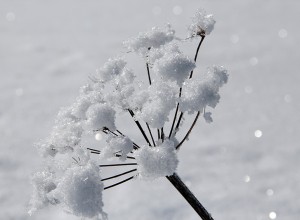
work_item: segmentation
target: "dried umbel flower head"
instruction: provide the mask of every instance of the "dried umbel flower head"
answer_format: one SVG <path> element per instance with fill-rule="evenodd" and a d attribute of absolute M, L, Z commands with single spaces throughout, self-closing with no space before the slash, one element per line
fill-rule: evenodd
<path fill-rule="evenodd" d="M 212 14 L 207 14 L 205 10 L 201 9 L 198 9 L 196 13 L 192 19 L 193 19 L 193 23 L 189 26 L 189 36 L 191 37 L 196 36 L 200 36 L 202 37 L 210 34 L 214 28 L 214 26 L 216 22 Z"/>
<path fill-rule="evenodd" d="M 215 22 L 212 15 L 208 15 L 204 10 L 198 10 L 189 28 L 190 36 L 202 36 L 193 59 L 183 53 L 179 48 L 186 42 L 175 36 L 175 32 L 169 24 L 165 29 L 157 28 L 142 33 L 124 43 L 128 50 L 142 56 L 146 62 L 145 73 L 148 77 L 148 82 L 144 82 L 141 87 L 137 80 L 138 76 L 127 64 L 126 57 L 119 56 L 108 60 L 97 72 L 88 85 L 81 88 L 80 93 L 73 104 L 60 111 L 50 136 L 43 142 L 37 145 L 45 161 L 45 170 L 34 175 L 32 179 L 34 190 L 31 202 L 31 213 L 48 205 L 58 205 L 77 216 L 98 219 L 103 219 L 107 217 L 103 210 L 102 192 L 106 190 L 133 179 L 138 178 L 148 180 L 166 176 L 188 201 L 203 219 L 212 219 L 180 179 L 176 173 L 178 164 L 177 151 L 187 139 L 196 123 L 202 113 L 206 122 L 212 122 L 211 112 L 205 111 L 210 108 L 215 108 L 220 99 L 219 89 L 228 81 L 228 73 L 223 67 L 215 66 L 208 68 L 202 78 L 193 79 L 193 72 L 197 71 L 196 64 L 198 52 L 205 36 L 212 32 Z M 126 134 L 128 132 L 120 130 L 116 120 L 121 114 L 124 118 L 124 113 L 133 120 L 144 140 L 138 143 Z M 99 170 L 111 167 L 129 167 L 115 175 L 102 178 Z M 183 117 L 186 113 L 195 114 L 193 122 L 188 131 L 180 131 Z M 103 135 L 104 141 L 103 146 L 87 146 L 90 142 L 82 139 L 91 139 L 95 135 L 99 136 L 100 131 Z M 183 133 L 183 139 L 178 141 L 176 136 L 179 132 Z"/>

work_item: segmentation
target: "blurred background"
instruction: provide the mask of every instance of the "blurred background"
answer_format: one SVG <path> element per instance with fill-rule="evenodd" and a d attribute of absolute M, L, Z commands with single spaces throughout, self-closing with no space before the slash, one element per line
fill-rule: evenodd
<path fill-rule="evenodd" d="M 0 220 L 30 220 L 44 219 L 69 220 L 77 218 L 55 208 L 41 210 L 31 217 L 27 214 L 31 191 L 30 176 L 42 166 L 42 161 L 33 143 L 47 137 L 53 125 L 55 117 L 61 106 L 71 105 L 78 93 L 78 88 L 88 82 L 88 77 L 110 57 L 126 53 L 122 45 L 123 41 L 155 26 L 164 26 L 167 22 L 171 23 L 181 38 L 186 37 L 186 29 L 197 8 L 203 8 L 214 15 L 217 22 L 214 31 L 205 39 L 198 58 L 199 70 L 214 64 L 227 66 L 230 76 L 229 83 L 221 90 L 221 102 L 213 112 L 214 123 L 208 125 L 202 118 L 179 153 L 180 161 L 178 173 L 216 220 L 260 220 L 275 219 L 294 220 L 300 218 L 300 159 L 299 134 L 300 130 L 299 101 L 299 57 L 300 31 L 298 27 L 300 2 L 292 0 L 249 0 L 245 1 L 231 0 L 191 0 L 187 1 L 171 0 L 164 1 L 118 0 L 105 1 L 95 0 L 54 0 L 50 1 L 30 0 L 0 0 Z M 167 180 L 163 178 L 152 182 L 132 181 L 104 192 L 105 211 L 109 214 L 109 220 L 126 219 L 175 219 L 199 219 L 195 213 Z M 197 43 L 196 41 L 189 55 L 193 57 Z"/>

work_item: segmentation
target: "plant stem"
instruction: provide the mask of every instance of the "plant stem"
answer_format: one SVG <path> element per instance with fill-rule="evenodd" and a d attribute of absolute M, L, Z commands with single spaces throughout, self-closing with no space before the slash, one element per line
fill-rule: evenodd
<path fill-rule="evenodd" d="M 179 148 L 188 137 L 195 125 L 199 117 L 200 113 L 200 111 L 198 111 L 196 116 L 190 128 L 187 133 L 183 139 L 176 147 L 176 149 L 180 149 Z"/>
<path fill-rule="evenodd" d="M 197 47 L 194 59 L 195 64 L 196 63 L 199 51 L 200 48 L 204 40 L 205 36 L 204 34 L 202 37 L 201 35 L 201 39 Z M 181 112 L 176 126 L 175 131 L 175 133 L 178 129 L 180 125 L 181 120 L 183 116 L 183 112 Z M 193 69 L 190 74 L 189 79 L 191 79 L 193 75 Z M 182 88 L 180 88 L 179 98 L 180 97 L 181 97 L 182 92 Z"/>
<path fill-rule="evenodd" d="M 135 120 L 134 116 L 134 112 L 132 110 L 128 109 L 128 110 L 130 114 L 134 120 L 136 124 L 141 132 L 144 138 L 148 144 L 150 147 L 151 145 L 151 144 L 148 138 L 139 122 L 140 121 Z"/>
<path fill-rule="evenodd" d="M 195 54 L 194 61 L 196 64 L 198 54 L 199 52 L 199 50 L 205 37 L 205 35 L 201 36 L 201 39 L 199 43 Z M 193 69 L 190 74 L 189 78 L 192 78 L 193 74 Z"/>
<path fill-rule="evenodd" d="M 152 133 L 148 123 L 146 121 L 146 125 L 150 134 L 153 144 L 153 146 L 156 146 Z"/>
<path fill-rule="evenodd" d="M 177 107 L 176 108 L 175 113 L 172 124 L 169 135 L 169 139 L 170 139 L 173 132 L 174 127 L 177 116 L 178 111 L 179 107 L 179 103 L 177 103 Z"/>
<path fill-rule="evenodd" d="M 210 214 L 203 206 L 189 189 L 183 182 L 180 178 L 175 172 L 173 175 L 169 176 L 166 177 L 179 192 L 186 200 L 192 207 L 203 220 L 214 220 Z"/>
<path fill-rule="evenodd" d="M 148 76 L 149 83 L 151 86 L 151 78 L 149 68 L 149 66 L 147 62 L 146 65 Z"/>

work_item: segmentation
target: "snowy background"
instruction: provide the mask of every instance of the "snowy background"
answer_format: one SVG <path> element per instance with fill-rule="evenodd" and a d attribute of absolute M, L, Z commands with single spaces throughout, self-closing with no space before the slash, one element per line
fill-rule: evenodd
<path fill-rule="evenodd" d="M 299 102 L 299 58 L 300 30 L 298 26 L 300 2 L 292 0 L 240 1 L 195 0 L 185 1 L 149 1 L 129 0 L 125 1 L 67 0 L 40 1 L 36 0 L 0 0 L 0 150 L 0 220 L 46 219 L 69 220 L 77 218 L 54 208 L 42 210 L 31 217 L 27 214 L 31 190 L 29 176 L 40 168 L 42 160 L 33 146 L 37 141 L 46 137 L 49 133 L 56 115 L 60 107 L 70 105 L 78 93 L 79 87 L 87 82 L 89 76 L 109 58 L 126 51 L 122 46 L 122 41 L 154 26 L 162 26 L 167 22 L 172 23 L 179 36 L 185 37 L 187 26 L 196 9 L 201 7 L 214 14 L 217 21 L 214 32 L 205 40 L 199 55 L 198 64 L 201 69 L 213 64 L 223 65 L 228 68 L 230 75 L 229 83 L 223 88 L 221 102 L 213 113 L 214 123 L 208 124 L 201 120 L 180 152 L 179 174 L 216 220 L 260 220 L 275 219 L 294 220 L 300 218 L 300 189 Z M 150 182 L 132 181 L 107 191 L 104 195 L 105 209 L 111 220 L 124 219 L 198 219 L 195 213 L 165 178 Z M 194 55 L 196 44 L 190 52 L 190 56 Z"/>

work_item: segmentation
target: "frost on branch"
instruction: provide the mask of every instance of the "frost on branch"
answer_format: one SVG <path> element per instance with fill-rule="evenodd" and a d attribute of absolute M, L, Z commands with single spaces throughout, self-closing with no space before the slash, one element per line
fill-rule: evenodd
<path fill-rule="evenodd" d="M 189 26 L 189 36 L 191 37 L 199 35 L 202 36 L 209 35 L 212 31 L 216 22 L 212 14 L 207 14 L 205 10 L 201 9 L 198 9 L 196 13 L 192 19 L 193 19 L 193 23 Z"/>
<path fill-rule="evenodd" d="M 152 180 L 156 178 L 172 175 L 176 169 L 178 164 L 178 160 L 174 144 L 171 140 L 167 140 L 155 147 L 144 146 L 136 151 L 135 151 L 134 155 L 136 158 L 138 165 L 138 169 L 139 177 L 143 179 Z"/>

